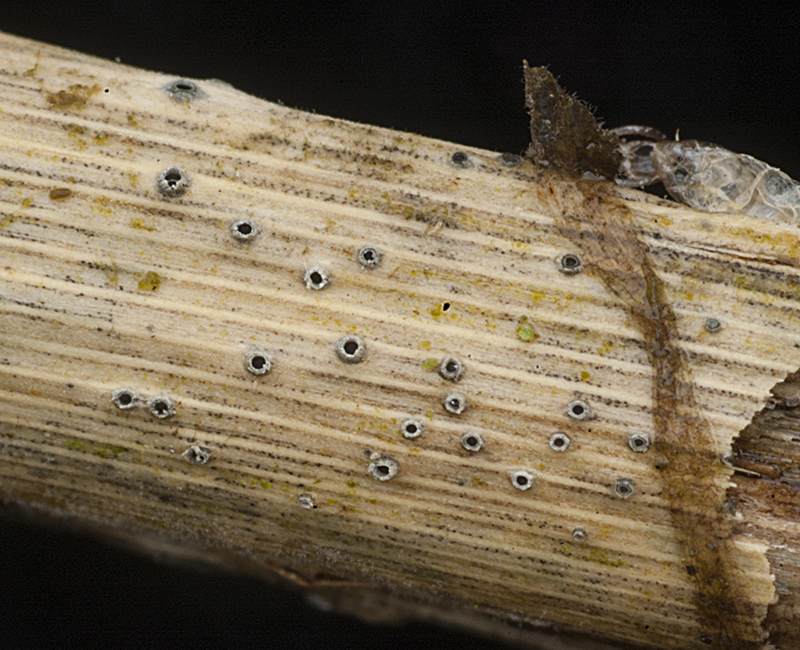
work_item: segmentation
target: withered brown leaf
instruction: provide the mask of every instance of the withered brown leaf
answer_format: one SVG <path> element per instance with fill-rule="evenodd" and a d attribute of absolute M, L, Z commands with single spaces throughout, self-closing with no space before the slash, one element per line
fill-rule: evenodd
<path fill-rule="evenodd" d="M 549 71 L 543 67 L 530 68 L 526 60 L 524 64 L 526 105 L 531 116 L 531 130 L 532 142 L 526 153 L 541 170 L 545 169 L 573 177 L 614 179 L 623 158 L 617 148 L 620 142 L 617 136 L 602 128 L 585 105 L 564 91 Z"/>

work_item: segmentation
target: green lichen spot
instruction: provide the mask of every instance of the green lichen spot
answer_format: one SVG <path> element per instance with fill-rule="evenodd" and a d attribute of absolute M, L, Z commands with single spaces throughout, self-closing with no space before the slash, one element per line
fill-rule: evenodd
<path fill-rule="evenodd" d="M 421 341 L 418 346 L 422 349 L 429 349 L 431 346 L 431 342 L 426 340 L 425 341 Z"/>
<path fill-rule="evenodd" d="M 52 108 L 65 110 L 68 109 L 84 109 L 89 98 L 100 91 L 100 87 L 96 83 L 93 87 L 77 84 L 73 84 L 67 88 L 56 93 L 47 93 L 47 100 Z"/>
<path fill-rule="evenodd" d="M 437 359 L 428 359 L 423 362 L 422 367 L 424 371 L 429 372 L 433 370 L 437 367 L 438 363 Z"/>
<path fill-rule="evenodd" d="M 597 354 L 602 356 L 608 352 L 614 347 L 614 343 L 610 341 L 605 341 L 601 346 L 597 348 Z"/>
<path fill-rule="evenodd" d="M 102 447 L 94 448 L 92 452 L 102 458 L 116 457 L 128 450 L 124 447 L 113 445 L 108 445 Z"/>
<path fill-rule="evenodd" d="M 265 480 L 260 480 L 260 483 L 263 489 L 269 489 L 273 486 L 272 485 L 269 481 Z"/>
<path fill-rule="evenodd" d="M 160 287 L 161 281 L 160 276 L 156 273 L 151 271 L 147 273 L 145 277 L 138 283 L 139 290 L 144 291 L 156 291 Z"/>
<path fill-rule="evenodd" d="M 355 480 L 351 478 L 347 480 L 347 486 L 351 488 L 355 488 L 356 484 Z"/>
<path fill-rule="evenodd" d="M 524 342 L 532 342 L 539 338 L 539 335 L 525 316 L 520 318 L 516 331 L 517 338 Z"/>
<path fill-rule="evenodd" d="M 583 381 L 588 381 L 591 377 L 590 373 L 586 371 L 581 371 L 580 375 L 580 379 Z"/>
<path fill-rule="evenodd" d="M 436 306 L 428 310 L 431 315 L 434 319 L 438 319 L 442 314 L 441 308 L 440 306 Z"/>
<path fill-rule="evenodd" d="M 374 505 L 377 504 L 377 499 L 372 498 L 374 499 L 369 499 L 369 502 Z"/>
<path fill-rule="evenodd" d="M 156 230 L 155 226 L 148 222 L 143 218 L 130 218 L 130 226 L 135 229 L 139 229 L 149 231 L 151 232 Z"/>
<path fill-rule="evenodd" d="M 73 440 L 68 442 L 68 447 L 79 450 L 84 451 L 87 449 L 86 445 L 83 443 L 77 440 Z"/>

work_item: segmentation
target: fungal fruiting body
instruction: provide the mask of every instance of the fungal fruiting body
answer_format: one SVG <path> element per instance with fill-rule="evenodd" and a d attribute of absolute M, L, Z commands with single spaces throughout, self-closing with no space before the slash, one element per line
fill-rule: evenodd
<path fill-rule="evenodd" d="M 259 376 L 265 375 L 271 372 L 273 364 L 270 358 L 266 352 L 259 350 L 254 350 L 247 353 L 245 357 L 245 366 L 248 371 L 253 374 Z"/>
<path fill-rule="evenodd" d="M 335 348 L 336 354 L 341 361 L 348 364 L 354 364 L 362 362 L 366 358 L 367 350 L 366 346 L 362 339 L 355 335 L 349 335 L 339 340 L 336 344 Z"/>
<path fill-rule="evenodd" d="M 400 470 L 400 464 L 394 458 L 387 456 L 378 454 L 374 454 L 371 459 L 368 470 L 378 481 L 387 481 L 397 476 Z"/>
<path fill-rule="evenodd" d="M 461 443 L 464 449 L 471 452 L 478 452 L 483 448 L 484 442 L 482 434 L 475 431 L 465 433 L 461 437 Z"/>
<path fill-rule="evenodd" d="M 204 465 L 210 460 L 211 453 L 208 448 L 197 445 L 191 445 L 181 456 L 193 464 Z"/>
<path fill-rule="evenodd" d="M 365 246 L 359 250 L 358 256 L 358 260 L 362 267 L 363 268 L 369 270 L 373 270 L 377 268 L 381 265 L 383 256 L 380 250 L 374 246 Z"/>
<path fill-rule="evenodd" d="M 532 472 L 525 470 L 516 470 L 510 473 L 510 479 L 513 486 L 518 489 L 524 491 L 528 490 L 533 486 L 534 478 Z"/>
<path fill-rule="evenodd" d="M 138 405 L 140 399 L 138 394 L 133 390 L 125 388 L 120 388 L 113 392 L 112 400 L 117 407 L 123 410 L 130 409 Z"/>
<path fill-rule="evenodd" d="M 248 219 L 242 219 L 236 221 L 231 224 L 230 229 L 231 237 L 236 240 L 244 242 L 253 240 L 258 235 L 260 230 L 257 223 Z"/>
<path fill-rule="evenodd" d="M 401 432 L 403 436 L 408 439 L 415 439 L 421 436 L 425 427 L 420 420 L 412 418 L 403 422 L 401 426 Z"/>
<path fill-rule="evenodd" d="M 456 382 L 460 380 L 464 374 L 465 368 L 462 362 L 458 359 L 454 357 L 445 357 L 439 365 L 439 373 L 442 378 L 452 382 Z"/>
<path fill-rule="evenodd" d="M 171 167 L 161 172 L 158 176 L 156 182 L 158 188 L 162 195 L 168 198 L 175 198 L 183 196 L 189 188 L 190 182 L 186 172 L 177 167 Z"/>

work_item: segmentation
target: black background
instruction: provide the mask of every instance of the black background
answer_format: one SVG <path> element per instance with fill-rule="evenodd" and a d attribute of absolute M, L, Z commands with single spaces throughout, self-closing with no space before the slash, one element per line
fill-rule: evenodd
<path fill-rule="evenodd" d="M 549 66 L 565 88 L 591 104 L 608 126 L 645 123 L 670 134 L 680 127 L 681 139 L 703 139 L 760 158 L 800 179 L 798 88 L 800 54 L 797 9 L 779 10 L 777 3 L 751 4 L 747 12 L 690 4 L 575 1 L 541 2 L 313 2 L 209 3 L 172 0 L 92 3 L 3 0 L 0 6 L 0 30 L 146 68 L 193 78 L 220 78 L 251 94 L 299 108 L 499 151 L 523 152 L 529 141 L 523 100 L 522 61 Z M 373 627 L 306 607 L 300 597 L 254 581 L 184 571 L 111 549 L 81 537 L 0 519 L 0 648 L 229 648 L 402 648 L 491 648 L 494 643 L 419 625 L 398 629 Z"/>

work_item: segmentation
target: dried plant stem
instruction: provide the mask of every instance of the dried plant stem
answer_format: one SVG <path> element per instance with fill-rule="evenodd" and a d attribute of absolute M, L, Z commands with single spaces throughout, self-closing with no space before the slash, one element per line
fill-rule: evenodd
<path fill-rule="evenodd" d="M 0 474 L 0 497 L 71 518 L 111 535 L 296 583 L 359 615 L 428 617 L 487 632 L 507 624 L 519 640 L 542 644 L 541 621 L 597 640 L 652 648 L 725 647 L 699 608 L 707 597 L 687 565 L 687 526 L 695 527 L 690 544 L 725 547 L 728 600 L 736 603 L 733 647 L 754 647 L 777 582 L 782 601 L 769 612 L 772 639 L 795 640 L 794 595 L 780 590 L 794 580 L 796 521 L 740 493 L 740 520 L 722 509 L 733 471 L 721 461 L 735 437 L 768 402 L 771 387 L 799 368 L 797 228 L 743 216 L 703 214 L 630 190 L 545 180 L 527 160 L 297 111 L 254 98 L 216 81 L 183 81 L 0 34 Z M 694 420 L 671 439 L 653 379 L 665 376 L 631 297 L 637 289 L 609 273 L 601 251 L 616 251 L 617 264 L 650 269 L 670 310 L 672 359 L 682 359 L 681 381 L 691 398 L 670 411 Z M 588 244 L 602 219 L 641 242 L 634 256 L 625 237 Z M 692 471 L 659 463 L 702 463 L 705 492 L 692 492 Z M 734 477 L 740 490 L 763 484 L 757 473 Z"/>

